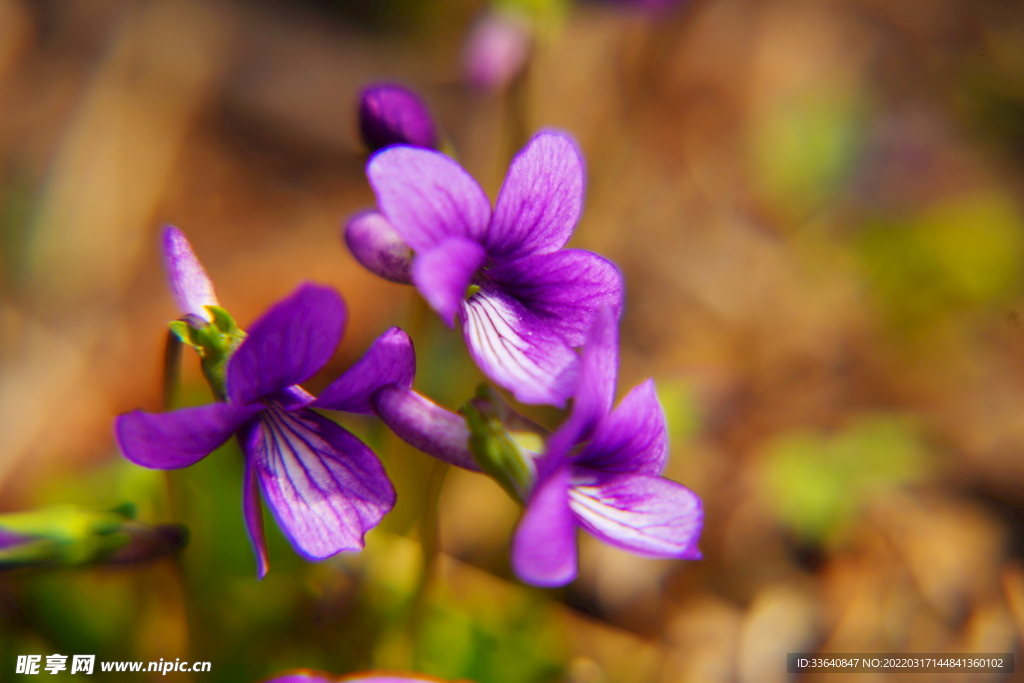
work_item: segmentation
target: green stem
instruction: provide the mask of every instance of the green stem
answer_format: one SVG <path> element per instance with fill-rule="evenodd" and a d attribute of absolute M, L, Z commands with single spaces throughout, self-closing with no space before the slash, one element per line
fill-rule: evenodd
<path fill-rule="evenodd" d="M 173 330 L 168 330 L 165 347 L 163 371 L 163 410 L 170 410 L 175 402 L 180 384 L 180 368 L 182 353 L 182 343 L 178 335 Z"/>
<path fill-rule="evenodd" d="M 411 603 L 410 618 L 410 628 L 414 659 L 418 660 L 417 645 L 421 639 L 422 629 L 425 622 L 431 589 L 435 578 L 437 567 L 436 557 L 439 549 L 439 504 L 444 481 L 449 468 L 449 464 L 436 459 L 432 465 L 424 498 L 423 516 L 418 527 L 422 553 L 422 565 L 419 582 Z"/>

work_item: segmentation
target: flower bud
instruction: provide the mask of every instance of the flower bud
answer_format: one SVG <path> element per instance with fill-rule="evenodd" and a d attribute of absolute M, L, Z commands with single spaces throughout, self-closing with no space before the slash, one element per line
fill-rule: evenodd
<path fill-rule="evenodd" d="M 414 92 L 396 85 L 382 84 L 368 87 L 361 92 L 359 114 L 361 136 L 372 152 L 391 145 L 404 144 L 437 150 L 438 138 L 434 122 L 425 104 Z"/>
<path fill-rule="evenodd" d="M 513 410 L 496 391 L 485 384 L 480 384 L 475 397 L 462 406 L 459 412 L 465 417 L 469 432 L 469 447 L 480 469 L 491 476 L 514 498 L 521 502 L 527 501 L 537 479 L 536 461 L 544 450 L 547 431 Z"/>
<path fill-rule="evenodd" d="M 354 216 L 348 223 L 344 231 L 344 239 L 354 257 L 366 268 L 377 275 L 393 282 L 404 284 L 412 284 L 411 273 L 412 251 L 382 214 L 373 211 L 369 211 Z"/>
<path fill-rule="evenodd" d="M 530 33 L 526 21 L 517 16 L 500 13 L 487 13 L 480 18 L 473 27 L 467 40 L 464 56 L 464 71 L 470 83 L 480 88 L 491 90 L 503 88 L 521 71 L 526 62 L 530 45 Z"/>
<path fill-rule="evenodd" d="M 120 564 L 140 562 L 172 554 L 187 544 L 188 533 L 184 526 L 176 525 L 149 525 L 131 520 L 134 511 L 131 505 L 108 511 L 98 511 L 69 506 L 60 506 L 31 511 L 0 515 L 0 571 L 29 566 L 74 566 L 97 563 Z"/>

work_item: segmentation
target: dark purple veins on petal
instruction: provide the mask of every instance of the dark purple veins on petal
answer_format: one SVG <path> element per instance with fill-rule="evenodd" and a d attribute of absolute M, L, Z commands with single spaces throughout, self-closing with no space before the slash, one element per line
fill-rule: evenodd
<path fill-rule="evenodd" d="M 490 257 L 501 262 L 533 254 L 549 253 L 562 248 L 569 239 L 582 211 L 585 179 L 584 162 L 574 143 L 564 133 L 542 132 L 535 136 L 513 160 L 498 196 L 494 213 L 485 243 Z"/>
<path fill-rule="evenodd" d="M 363 549 L 363 537 L 395 504 L 394 490 L 380 463 L 370 449 L 339 425 L 306 408 L 293 413 L 272 405 L 260 415 L 260 436 L 252 441 L 253 450 L 246 455 L 254 460 L 265 497 L 281 527 L 299 552 L 311 559 L 322 559 L 342 551 Z"/>

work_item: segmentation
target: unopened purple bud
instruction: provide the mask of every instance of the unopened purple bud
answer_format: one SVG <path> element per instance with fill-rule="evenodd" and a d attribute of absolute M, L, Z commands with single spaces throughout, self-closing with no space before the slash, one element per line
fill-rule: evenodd
<path fill-rule="evenodd" d="M 525 21 L 515 16 L 497 13 L 487 13 L 477 21 L 471 31 L 467 41 L 464 57 L 464 67 L 467 78 L 475 86 L 486 89 L 500 89 L 509 83 L 525 65 L 529 51 L 530 41 L 529 29 Z"/>
<path fill-rule="evenodd" d="M 438 142 L 436 127 L 428 109 L 421 99 L 411 91 L 398 85 L 383 84 L 366 87 L 360 94 L 360 128 L 363 139 L 372 152 L 391 145 L 403 144 L 437 150 Z"/>
<path fill-rule="evenodd" d="M 15 546 L 32 539 L 31 538 L 2 528 L 0 528 L 0 550 L 1 550 Z"/>
<path fill-rule="evenodd" d="M 344 238 L 353 256 L 366 268 L 377 275 L 393 282 L 404 284 L 411 284 L 411 266 L 413 255 L 411 249 L 401 238 L 384 216 L 374 211 L 369 211 L 357 215 L 349 221 L 344 231 Z"/>
<path fill-rule="evenodd" d="M 211 322 L 210 313 L 206 310 L 205 306 L 220 306 L 212 282 L 205 269 L 199 261 L 183 232 L 178 228 L 169 225 L 164 228 L 163 239 L 164 259 L 173 295 L 182 313 L 196 316 L 206 322 Z"/>

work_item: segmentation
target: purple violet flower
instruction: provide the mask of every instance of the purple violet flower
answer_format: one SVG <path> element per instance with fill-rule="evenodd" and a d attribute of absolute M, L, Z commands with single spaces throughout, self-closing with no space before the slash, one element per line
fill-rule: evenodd
<path fill-rule="evenodd" d="M 245 457 L 244 512 L 261 579 L 269 569 L 260 508 L 260 488 L 278 522 L 298 552 L 308 559 L 323 559 L 341 551 L 362 549 L 364 535 L 394 506 L 395 492 L 380 462 L 368 447 L 339 425 L 310 409 L 318 408 L 372 415 L 370 395 L 388 384 L 409 388 L 416 370 L 411 339 L 399 328 L 391 328 L 374 341 L 365 355 L 316 398 L 297 385 L 311 378 L 329 361 L 342 336 L 347 312 L 340 296 L 328 287 L 306 284 L 272 307 L 253 324 L 247 336 L 234 327 L 231 339 L 244 338 L 224 360 L 210 359 L 216 346 L 199 346 L 205 371 L 222 402 L 156 414 L 138 410 L 119 416 L 114 423 L 117 440 L 126 457 L 136 464 L 155 469 L 179 469 L 200 461 L 235 433 Z M 180 278 L 180 273 L 194 273 L 195 256 L 190 249 L 167 251 L 173 290 L 181 302 L 196 302 L 209 280 Z M 198 341 L 206 343 L 225 314 L 211 305 L 206 311 L 215 321 L 202 329 L 192 327 Z M 167 236 L 181 232 L 168 227 L 164 245 L 174 241 Z M 224 369 L 221 375 L 207 367 L 207 361 Z"/>
<path fill-rule="evenodd" d="M 450 328 L 459 314 L 469 352 L 484 374 L 525 403 L 564 406 L 576 383 L 580 358 L 572 349 L 582 344 L 597 310 L 610 305 L 618 315 L 622 296 L 622 279 L 614 264 L 591 252 L 564 248 L 583 210 L 584 163 L 574 143 L 565 134 L 544 131 L 533 138 L 512 162 L 493 211 L 483 189 L 454 161 L 441 153 L 405 146 L 392 147 L 375 154 L 368 163 L 367 174 L 381 211 L 357 214 L 346 227 L 346 239 L 354 255 L 365 267 L 390 280 L 414 284 Z"/>
<path fill-rule="evenodd" d="M 660 476 L 667 458 L 668 437 L 665 419 L 651 378 L 633 388 L 613 410 L 618 362 L 618 332 L 614 314 L 605 308 L 598 317 L 582 352 L 582 370 L 569 417 L 548 440 L 546 455 L 537 462 L 538 479 L 512 542 L 512 564 L 518 576 L 533 585 L 558 586 L 572 581 L 577 573 L 575 529 L 579 526 L 606 543 L 644 556 L 698 560 L 702 555 L 696 545 L 704 519 L 701 499 L 686 487 Z"/>
<path fill-rule="evenodd" d="M 438 148 L 438 136 L 434 122 L 425 104 L 415 93 L 398 85 L 388 84 L 377 84 L 363 89 L 360 95 L 359 117 L 361 134 L 365 143 L 372 152 L 391 145 L 404 144 L 431 149 Z"/>
<path fill-rule="evenodd" d="M 529 481 L 522 494 L 527 506 L 512 543 L 512 562 L 517 575 L 525 582 L 541 586 L 560 586 L 573 580 L 577 574 L 576 530 L 579 526 L 606 543 L 648 557 L 700 559 L 697 543 L 704 518 L 700 498 L 686 487 L 660 476 L 667 458 L 668 440 L 665 420 L 651 379 L 633 388 L 613 411 L 618 358 L 617 317 L 609 307 L 599 313 L 582 352 L 582 366 L 570 416 L 547 440 L 542 454 L 519 448 L 528 461 Z M 438 459 L 473 470 L 481 470 L 471 446 L 472 432 L 464 418 L 433 403 L 408 388 L 384 387 L 371 397 L 379 417 L 404 440 Z M 512 437 L 516 436 L 512 423 L 524 419 L 514 415 L 503 421 Z M 505 481 L 522 481 L 512 466 Z"/>

